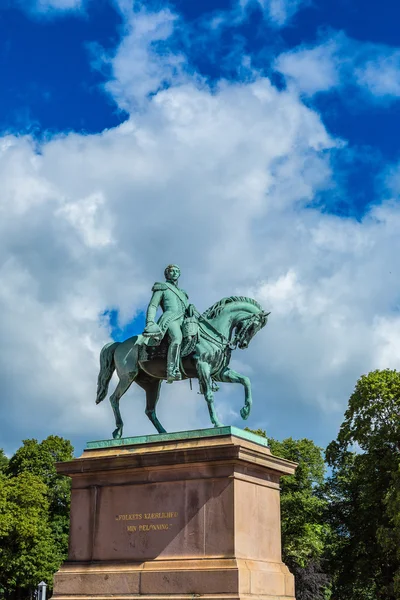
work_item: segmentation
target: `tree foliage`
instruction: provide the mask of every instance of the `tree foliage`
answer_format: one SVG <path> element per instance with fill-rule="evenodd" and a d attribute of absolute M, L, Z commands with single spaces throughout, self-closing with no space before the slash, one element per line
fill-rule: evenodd
<path fill-rule="evenodd" d="M 16 452 L 10 460 L 6 471 L 9 475 L 16 476 L 27 471 L 37 476 L 46 486 L 49 507 L 48 511 L 50 524 L 52 528 L 57 549 L 60 555 L 65 555 L 68 542 L 71 483 L 69 478 L 57 474 L 54 463 L 73 459 L 73 447 L 69 441 L 57 436 L 50 436 L 39 443 L 34 439 L 24 440 L 22 445 Z"/>
<path fill-rule="evenodd" d="M 0 588 L 8 591 L 7 597 L 11 596 L 10 592 L 20 589 L 28 589 L 36 587 L 41 580 L 51 581 L 54 572 L 58 566 L 61 557 L 57 550 L 52 530 L 48 518 L 49 505 L 46 486 L 39 477 L 28 472 L 24 472 L 15 477 L 9 477 L 1 476 L 0 499 Z"/>
<path fill-rule="evenodd" d="M 7 457 L 2 449 L 0 449 L 0 473 L 4 472 L 8 464 L 8 459 Z"/>
<path fill-rule="evenodd" d="M 332 474 L 327 483 L 326 496 L 329 503 L 328 518 L 333 532 L 328 550 L 330 566 L 333 578 L 333 593 L 335 600 L 392 600 L 400 598 L 399 592 L 395 588 L 395 578 L 399 571 L 399 556 L 395 539 L 399 532 L 397 496 L 395 492 L 400 463 L 400 372 L 386 370 L 372 372 L 360 378 L 350 399 L 347 411 L 337 439 L 328 446 L 326 453 L 328 463 L 332 468 Z"/>
<path fill-rule="evenodd" d="M 379 533 L 380 539 L 382 546 L 395 555 L 396 563 L 393 586 L 394 586 L 394 594 L 396 598 L 400 598 L 400 465 L 397 471 L 393 476 L 391 488 L 386 497 L 387 514 L 389 519 L 389 528 L 382 528 Z"/>
<path fill-rule="evenodd" d="M 336 443 L 329 445 L 327 457 L 329 462 L 335 461 L 335 457 L 340 457 L 340 453 L 347 450 L 353 444 L 357 444 L 361 450 L 368 453 L 381 450 L 390 450 L 395 454 L 400 452 L 400 372 L 388 369 L 381 371 L 377 370 L 361 377 L 358 381 L 354 391 L 349 401 L 348 408 L 345 413 L 345 418 L 341 426 Z"/>
<path fill-rule="evenodd" d="M 294 475 L 281 477 L 281 509 L 282 531 L 283 561 L 288 565 L 295 577 L 297 600 L 321 600 L 327 597 L 328 578 L 323 571 L 322 563 L 328 531 L 325 516 L 327 505 L 325 498 L 319 493 L 324 481 L 325 466 L 322 449 L 315 445 L 313 441 L 307 439 L 295 440 L 291 438 L 280 441 L 268 437 L 268 444 L 272 453 L 283 458 L 296 462 L 298 466 Z M 254 433 L 266 437 L 265 432 L 257 429 Z"/>
<path fill-rule="evenodd" d="M 53 575 L 65 558 L 68 540 L 70 493 L 70 480 L 56 474 L 55 462 L 73 458 L 73 449 L 69 441 L 55 436 L 51 436 L 39 443 L 33 439 L 25 441 L 10 460 L 5 462 L 0 474 L 0 595 L 10 600 L 28 594 L 43 579 L 51 587 Z"/>

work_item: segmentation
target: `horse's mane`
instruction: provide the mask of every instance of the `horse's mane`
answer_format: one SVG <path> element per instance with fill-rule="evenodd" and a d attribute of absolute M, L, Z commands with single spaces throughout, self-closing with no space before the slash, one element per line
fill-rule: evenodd
<path fill-rule="evenodd" d="M 237 296 L 232 296 L 224 298 L 217 302 L 205 311 L 202 315 L 205 318 L 213 318 L 217 317 L 226 305 L 232 302 L 246 302 L 251 304 L 257 307 L 261 311 L 263 310 L 261 306 L 258 302 L 253 299 L 247 297 Z"/>

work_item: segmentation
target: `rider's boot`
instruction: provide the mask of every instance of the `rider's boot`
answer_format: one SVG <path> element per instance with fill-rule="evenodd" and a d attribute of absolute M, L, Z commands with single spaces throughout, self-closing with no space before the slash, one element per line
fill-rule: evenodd
<path fill-rule="evenodd" d="M 167 360 L 167 383 L 171 383 L 174 381 L 181 380 L 182 376 L 180 370 L 180 344 L 171 343 L 168 349 Z"/>

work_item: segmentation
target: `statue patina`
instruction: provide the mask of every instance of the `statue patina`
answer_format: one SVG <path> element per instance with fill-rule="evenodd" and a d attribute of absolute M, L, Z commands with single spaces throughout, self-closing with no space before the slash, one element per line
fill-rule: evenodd
<path fill-rule="evenodd" d="M 166 282 L 156 282 L 152 289 L 153 294 L 147 310 L 145 328 L 142 335 L 130 337 L 123 342 L 113 342 L 104 346 L 100 354 L 100 370 L 98 378 L 96 405 L 107 397 L 109 383 L 115 370 L 119 378 L 118 384 L 110 399 L 115 418 L 116 428 L 113 433 L 113 438 L 120 438 L 124 430 L 119 405 L 120 399 L 134 381 L 146 391 L 146 414 L 160 434 L 166 432 L 156 416 L 156 409 L 162 381 L 172 382 L 183 379 L 199 379 L 200 392 L 206 400 L 212 425 L 221 427 L 214 406 L 214 392 L 218 390 L 217 382 L 241 383 L 245 390 L 245 403 L 240 412 L 243 419 L 248 419 L 252 402 L 250 379 L 228 367 L 232 350 L 238 347 L 242 349 L 247 348 L 254 335 L 266 325 L 269 314 L 253 299 L 240 296 L 223 298 L 201 314 L 189 303 L 188 296 L 178 285 L 180 270 L 177 265 L 169 265 L 164 271 Z M 156 324 L 155 319 L 158 306 L 163 312 Z"/>
<path fill-rule="evenodd" d="M 149 338 L 154 344 L 158 344 L 163 338 L 166 332 L 168 332 L 169 342 L 167 357 L 167 382 L 171 383 L 175 380 L 182 380 L 182 375 L 180 369 L 180 351 L 182 340 L 182 325 L 188 309 L 188 294 L 177 286 L 180 273 L 180 268 L 176 265 L 170 265 L 163 271 L 167 282 L 163 283 L 156 282 L 152 288 L 153 294 L 148 307 L 146 317 L 146 326 L 142 336 Z M 157 324 L 155 322 L 156 310 L 161 306 L 163 313 Z"/>

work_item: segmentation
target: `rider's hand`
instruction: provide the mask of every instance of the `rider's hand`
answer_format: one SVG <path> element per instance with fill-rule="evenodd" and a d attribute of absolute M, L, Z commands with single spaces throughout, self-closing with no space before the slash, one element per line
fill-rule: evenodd
<path fill-rule="evenodd" d="M 143 335 L 147 336 L 160 335 L 161 331 L 159 326 L 154 322 L 151 322 L 147 323 L 145 328 L 143 332 Z"/>
<path fill-rule="evenodd" d="M 199 313 L 194 305 L 195 304 L 189 304 L 187 308 L 187 316 L 191 317 L 193 316 L 201 314 Z"/>

